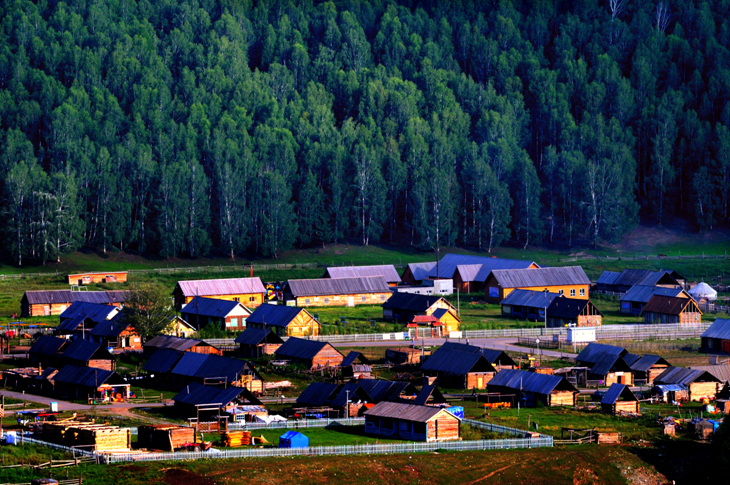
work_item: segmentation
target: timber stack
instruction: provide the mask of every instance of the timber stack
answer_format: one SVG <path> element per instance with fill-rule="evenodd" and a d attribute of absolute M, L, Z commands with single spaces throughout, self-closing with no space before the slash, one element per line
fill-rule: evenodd
<path fill-rule="evenodd" d="M 228 447 L 237 447 L 251 444 L 251 431 L 229 431 L 221 433 L 222 440 L 223 446 Z"/>
<path fill-rule="evenodd" d="M 40 435 L 44 441 L 67 446 L 78 447 L 91 451 L 114 451 L 129 450 L 131 446 L 131 429 L 90 422 L 69 422 L 46 422 L 36 428 L 35 433 Z"/>
<path fill-rule="evenodd" d="M 169 451 L 173 451 L 191 443 L 195 443 L 195 429 L 191 427 L 185 426 L 157 425 L 144 425 L 138 427 L 138 444 L 140 448 Z"/>

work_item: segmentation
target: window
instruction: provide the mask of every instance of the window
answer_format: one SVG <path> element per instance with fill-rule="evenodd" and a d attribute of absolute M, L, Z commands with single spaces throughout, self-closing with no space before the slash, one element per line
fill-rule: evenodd
<path fill-rule="evenodd" d="M 575 289 L 571 289 L 570 292 L 570 296 L 572 297 L 576 296 L 576 292 Z"/>
<path fill-rule="evenodd" d="M 230 326 L 233 327 L 238 327 L 238 318 L 231 318 L 229 327 Z"/>
<path fill-rule="evenodd" d="M 329 303 L 329 298 L 327 297 L 324 298 L 324 303 L 327 304 Z"/>
<path fill-rule="evenodd" d="M 233 301 L 238 302 L 240 301 L 240 298 L 239 297 L 235 297 L 234 296 Z"/>
<path fill-rule="evenodd" d="M 310 299 L 308 298 L 305 299 L 305 304 L 310 304 Z"/>
<path fill-rule="evenodd" d="M 336 302 L 340 300 L 340 297 L 336 295 L 337 296 L 333 296 L 333 300 Z"/>
<path fill-rule="evenodd" d="M 380 295 L 380 299 L 381 301 L 385 301 L 385 295 Z"/>
<path fill-rule="evenodd" d="M 250 298 L 249 296 L 249 301 L 251 302 L 255 302 L 257 300 L 255 296 L 251 296 Z"/>
<path fill-rule="evenodd" d="M 558 294 L 561 295 L 565 294 L 563 293 L 565 292 L 561 289 L 562 290 L 559 290 Z"/>
<path fill-rule="evenodd" d="M 580 296 L 585 296 L 585 289 L 583 288 L 582 287 L 579 291 Z"/>
<path fill-rule="evenodd" d="M 367 299 L 367 296 L 365 295 L 363 295 L 361 299 L 364 303 Z"/>

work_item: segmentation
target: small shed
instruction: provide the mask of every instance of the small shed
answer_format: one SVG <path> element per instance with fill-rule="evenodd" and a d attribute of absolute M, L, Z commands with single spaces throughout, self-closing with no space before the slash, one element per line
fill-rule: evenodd
<path fill-rule="evenodd" d="M 647 355 L 641 356 L 634 354 L 625 354 L 623 357 L 625 361 L 629 364 L 634 375 L 635 381 L 642 381 L 647 384 L 653 383 L 654 379 L 660 375 L 663 371 L 671 365 L 666 359 L 656 355 Z"/>
<path fill-rule="evenodd" d="M 484 389 L 497 372 L 493 365 L 480 353 L 464 352 L 443 346 L 438 349 L 421 365 L 421 369 L 425 375 L 438 377 L 440 382 L 446 386 L 462 389 Z"/>
<path fill-rule="evenodd" d="M 564 327 L 568 326 L 587 327 L 595 327 L 601 325 L 603 315 L 592 302 L 593 301 L 574 298 L 568 298 L 563 295 L 553 299 L 547 310 L 547 325 L 550 327 Z"/>
<path fill-rule="evenodd" d="M 280 436 L 279 441 L 279 448 L 305 448 L 309 447 L 309 438 L 301 433 L 294 431 L 289 431 Z"/>
<path fill-rule="evenodd" d="M 247 318 L 247 328 L 274 331 L 278 336 L 296 337 L 300 337 L 320 334 L 321 326 L 320 322 L 310 313 L 306 309 L 293 306 L 285 306 L 267 303 L 260 306 Z"/>
<path fill-rule="evenodd" d="M 396 437 L 409 440 L 430 442 L 434 441 L 457 440 L 461 439 L 460 428 L 461 420 L 445 409 L 436 407 L 382 401 L 365 412 L 365 432 L 386 437 Z"/>
<path fill-rule="evenodd" d="M 271 329 L 267 330 L 262 328 L 248 328 L 236 337 L 235 343 L 239 344 L 239 354 L 245 357 L 253 357 L 258 358 L 264 355 L 273 355 L 276 350 L 283 344 L 283 340 Z"/>
<path fill-rule="evenodd" d="M 516 406 L 519 399 L 526 406 L 533 406 L 539 403 L 546 406 L 575 406 L 579 391 L 564 378 L 556 375 L 541 374 L 519 370 L 502 370 L 491 380 L 487 387 L 490 392 L 499 393 L 503 401 L 511 402 L 512 406 Z"/>
<path fill-rule="evenodd" d="M 639 403 L 638 399 L 627 385 L 614 383 L 604 395 L 601 401 L 601 408 L 604 413 L 613 414 L 628 413 L 635 414 L 639 414 Z"/>

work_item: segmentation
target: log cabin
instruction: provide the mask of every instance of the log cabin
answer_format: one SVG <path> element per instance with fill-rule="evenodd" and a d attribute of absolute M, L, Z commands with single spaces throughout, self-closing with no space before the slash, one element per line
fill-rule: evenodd
<path fill-rule="evenodd" d="M 274 331 L 278 335 L 284 337 L 293 337 L 316 336 L 320 334 L 321 328 L 321 324 L 306 309 L 294 306 L 286 306 L 271 304 L 263 304 L 254 310 L 247 320 L 247 324 L 249 328 Z"/>
<path fill-rule="evenodd" d="M 97 399 L 108 399 L 110 396 L 116 398 L 118 394 L 123 399 L 129 397 L 130 384 L 124 382 L 116 372 L 106 369 L 73 365 L 68 364 L 62 367 L 55 375 L 53 379 L 55 392 L 78 399 L 92 398 Z"/>
<path fill-rule="evenodd" d="M 169 374 L 176 385 L 184 385 L 194 382 L 209 384 L 221 384 L 225 386 L 231 386 L 244 387 L 253 393 L 262 393 L 264 389 L 264 380 L 251 362 L 229 357 L 224 357 L 213 354 L 202 354 L 191 352 L 185 352 L 172 369 Z"/>
<path fill-rule="evenodd" d="M 391 438 L 397 438 L 409 440 L 430 442 L 461 439 L 461 420 L 445 409 L 431 406 L 423 406 L 411 404 L 388 402 L 383 401 L 365 412 L 365 433 Z"/>
<path fill-rule="evenodd" d="M 437 377 L 440 383 L 446 387 L 464 389 L 484 389 L 497 372 L 491 363 L 480 353 L 465 352 L 446 346 L 441 346 L 421 365 L 421 370 L 425 375 Z"/>
<path fill-rule="evenodd" d="M 515 260 L 473 255 L 465 255 L 449 253 L 439 260 L 428 274 L 429 279 L 453 279 L 454 290 L 466 293 L 479 292 L 483 291 L 486 280 L 492 270 L 523 269 L 535 269 L 540 267 L 533 261 Z"/>
<path fill-rule="evenodd" d="M 603 396 L 601 402 L 601 406 L 602 412 L 610 414 L 619 414 L 624 413 L 639 414 L 639 401 L 628 385 L 614 383 Z"/>
<path fill-rule="evenodd" d="M 89 367 L 114 371 L 116 367 L 116 357 L 109 352 L 107 348 L 102 346 L 98 343 L 82 339 L 76 339 L 65 348 L 61 355 L 63 362 L 76 366 Z"/>
<path fill-rule="evenodd" d="M 481 353 L 492 365 L 496 370 L 509 369 L 516 369 L 520 366 L 507 353 L 501 350 L 484 348 L 477 346 L 450 341 L 447 341 L 440 347 L 463 352 L 474 353 Z"/>
<path fill-rule="evenodd" d="M 603 315 L 591 301 L 586 299 L 568 298 L 561 294 L 551 302 L 547 309 L 547 326 L 555 328 L 566 327 L 592 327 L 601 326 Z"/>
<path fill-rule="evenodd" d="M 287 306 L 309 307 L 314 306 L 346 306 L 351 307 L 363 304 L 381 304 L 389 299 L 392 293 L 388 284 L 381 276 L 370 276 L 372 277 L 352 278 L 296 279 L 287 281 L 283 290 L 283 298 Z"/>
<path fill-rule="evenodd" d="M 398 321 L 406 323 L 412 321 L 415 316 L 420 315 L 432 315 L 438 310 L 445 310 L 453 314 L 449 316 L 440 313 L 442 320 L 453 319 L 455 324 L 458 319 L 456 307 L 442 297 L 437 295 L 424 295 L 396 292 L 382 305 L 383 309 L 383 317 L 385 320 Z"/>
<path fill-rule="evenodd" d="M 190 302 L 195 296 L 199 296 L 239 302 L 249 308 L 257 307 L 265 301 L 266 290 L 259 277 L 215 279 L 200 280 L 178 281 L 173 291 L 173 296 L 176 310 L 180 311 L 184 305 Z"/>
<path fill-rule="evenodd" d="M 705 398 L 713 400 L 718 392 L 721 388 L 722 384 L 719 379 L 708 372 L 703 370 L 696 370 L 673 366 L 668 368 L 654 380 L 654 385 L 675 385 L 687 388 L 688 400 L 693 401 L 701 401 Z"/>
<path fill-rule="evenodd" d="M 633 373 L 630 367 L 623 358 L 629 352 L 624 348 L 606 344 L 594 343 L 590 343 L 576 356 L 576 363 L 580 366 L 589 367 L 587 379 L 591 380 L 602 381 L 604 385 L 609 386 L 614 383 L 633 385 Z"/>
<path fill-rule="evenodd" d="M 184 338 L 192 338 L 197 333 L 197 329 L 188 322 L 179 316 L 173 314 L 170 318 L 170 322 L 167 327 L 164 328 L 161 333 L 163 335 L 174 336 Z"/>
<path fill-rule="evenodd" d="M 35 290 L 31 291 L 26 291 L 21 300 L 21 316 L 26 317 L 38 316 L 61 315 L 73 303 L 79 301 L 121 307 L 128 295 L 129 291 L 82 291 L 60 290 Z"/>
<path fill-rule="evenodd" d="M 626 354 L 622 357 L 630 367 L 633 374 L 635 383 L 652 384 L 656 378 L 671 365 L 666 359 L 656 355 L 647 355 L 641 356 L 634 354 Z"/>
<path fill-rule="evenodd" d="M 251 315 L 252 311 L 241 303 L 237 301 L 196 296 L 180 310 L 182 318 L 198 329 L 211 325 L 226 331 L 243 331 L 246 327 L 247 318 Z"/>
<path fill-rule="evenodd" d="M 143 350 L 141 337 L 127 319 L 124 314 L 120 313 L 110 320 L 106 320 L 98 324 L 91 330 L 89 339 L 115 351 L 139 351 Z"/>
<path fill-rule="evenodd" d="M 262 406 L 261 401 L 249 390 L 243 387 L 232 386 L 224 388 L 193 382 L 185 387 L 173 398 L 175 409 L 178 415 L 188 418 L 194 417 L 203 419 L 217 416 L 238 405 L 252 404 Z"/>
<path fill-rule="evenodd" d="M 86 285 L 94 283 L 126 283 L 128 274 L 127 271 L 113 271 L 111 272 L 99 272 L 77 273 L 68 275 L 68 285 Z"/>
<path fill-rule="evenodd" d="M 275 351 L 276 358 L 289 360 L 293 363 L 302 364 L 310 370 L 315 370 L 325 368 L 333 368 L 338 366 L 345 357 L 330 344 L 326 342 L 307 340 L 295 337 L 291 337 Z"/>
<path fill-rule="evenodd" d="M 205 354 L 211 354 L 222 355 L 222 351 L 214 346 L 204 341 L 195 339 L 164 335 L 158 335 L 144 343 L 143 348 L 144 356 L 149 358 L 157 349 L 171 349 L 183 352 L 191 352 Z"/>
<path fill-rule="evenodd" d="M 535 406 L 539 403 L 545 406 L 573 406 L 577 403 L 578 390 L 564 378 L 559 376 L 534 373 L 515 369 L 516 370 L 504 370 L 497 373 L 487 386 L 489 392 L 499 393 L 501 401 L 510 402 L 514 408 L 518 402 L 527 407 Z"/>
<path fill-rule="evenodd" d="M 44 367 L 54 367 L 58 368 L 62 365 L 61 353 L 70 343 L 68 339 L 47 335 L 42 335 L 30 348 L 28 354 L 31 361 L 39 363 Z"/>
<path fill-rule="evenodd" d="M 688 324 L 692 325 L 701 323 L 702 312 L 694 300 L 680 297 L 670 297 L 658 295 L 654 295 L 644 307 L 641 314 L 646 324 L 652 324 L 657 323 Z"/>
<path fill-rule="evenodd" d="M 372 265 L 368 266 L 356 266 L 334 267 L 328 267 L 324 273 L 323 278 L 364 278 L 376 276 L 382 277 L 390 287 L 395 286 L 401 283 L 401 279 L 394 265 Z"/>
<path fill-rule="evenodd" d="M 499 303 L 515 289 L 523 289 L 537 291 L 546 291 L 566 296 L 571 298 L 588 299 L 591 282 L 580 266 L 572 266 L 568 267 L 557 267 L 529 269 L 492 270 L 486 280 L 485 287 L 485 295 L 488 302 Z"/>
<path fill-rule="evenodd" d="M 259 358 L 265 355 L 273 355 L 276 350 L 284 343 L 281 337 L 271 329 L 266 330 L 264 329 L 250 327 L 235 338 L 235 343 L 239 344 L 239 353 L 242 357 Z"/>
<path fill-rule="evenodd" d="M 431 350 L 420 346 L 410 346 L 408 347 L 391 348 L 387 349 L 386 348 L 385 357 L 386 362 L 401 365 L 417 365 L 424 361 L 426 357 L 431 356 Z"/>
<path fill-rule="evenodd" d="M 644 307 L 654 295 L 682 298 L 690 298 L 689 293 L 682 289 L 677 287 L 670 288 L 659 286 L 634 285 L 625 293 L 620 298 L 620 312 L 637 316 L 640 315 Z"/>
<path fill-rule="evenodd" d="M 545 321 L 546 315 L 546 310 L 550 305 L 554 299 L 560 296 L 557 292 L 539 291 L 517 289 L 510 292 L 500 303 L 502 316 L 537 321 Z"/>

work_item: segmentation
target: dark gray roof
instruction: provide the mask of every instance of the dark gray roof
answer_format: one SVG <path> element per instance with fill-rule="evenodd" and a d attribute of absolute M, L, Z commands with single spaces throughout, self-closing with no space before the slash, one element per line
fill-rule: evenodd
<path fill-rule="evenodd" d="M 446 341 L 441 347 L 450 350 L 471 353 L 481 353 L 492 365 L 509 365 L 516 366 L 517 364 L 507 353 L 501 350 L 485 348 L 467 344 L 459 343 L 460 342 Z"/>
<path fill-rule="evenodd" d="M 601 285 L 630 287 L 635 285 L 654 286 L 662 280 L 668 277 L 676 283 L 676 280 L 669 271 L 659 271 L 632 269 L 625 269 L 620 273 L 606 271 L 597 279 L 597 284 Z"/>
<path fill-rule="evenodd" d="M 180 310 L 181 315 L 194 315 L 211 317 L 216 318 L 226 318 L 235 308 L 240 307 L 250 314 L 250 310 L 239 302 L 235 301 L 225 300 L 196 296 Z"/>
<path fill-rule="evenodd" d="M 311 314 L 304 309 L 299 307 L 270 304 L 265 303 L 257 307 L 246 320 L 248 324 L 254 324 L 277 327 L 286 328 L 302 311 L 308 315 L 313 318 Z"/>
<path fill-rule="evenodd" d="M 540 394 L 549 394 L 556 390 L 565 390 L 578 391 L 565 378 L 554 375 L 541 374 L 514 369 L 512 370 L 503 370 L 497 373 L 488 383 L 488 388 L 495 386 L 503 387 Z"/>
<path fill-rule="evenodd" d="M 597 284 L 602 285 L 614 285 L 616 281 L 620 278 L 621 274 L 620 272 L 608 271 L 604 271 L 597 280 Z"/>
<path fill-rule="evenodd" d="M 172 373 L 178 375 L 189 377 L 194 377 L 207 357 L 207 354 L 203 354 L 192 352 L 185 352 L 177 363 L 172 369 Z"/>
<path fill-rule="evenodd" d="M 364 389 L 372 399 L 372 402 L 377 402 L 385 400 L 390 401 L 398 400 L 402 394 L 406 393 L 414 396 L 418 394 L 414 385 L 408 382 L 398 381 L 390 381 L 378 379 L 358 379 L 356 382 Z"/>
<path fill-rule="evenodd" d="M 531 261 L 494 258 L 486 256 L 466 255 L 448 253 L 438 262 L 438 275 L 436 275 L 437 268 L 435 265 L 429 273 L 429 277 L 452 278 L 457 270 L 457 265 L 473 265 L 477 264 L 482 266 L 477 277 L 481 275 L 483 279 L 474 281 L 485 281 L 490 271 L 498 269 L 525 269 L 536 263 Z"/>
<path fill-rule="evenodd" d="M 656 295 L 653 295 L 649 301 L 644 306 L 642 310 L 642 314 L 646 314 L 653 313 L 669 315 L 679 315 L 686 310 L 689 312 L 701 312 L 693 299 L 689 298 L 672 297 Z"/>
<path fill-rule="evenodd" d="M 641 355 L 629 353 L 623 355 L 623 358 L 625 362 L 631 366 L 639 360 L 641 359 Z"/>
<path fill-rule="evenodd" d="M 675 384 L 687 386 L 693 382 L 721 382 L 716 377 L 704 370 L 697 370 L 678 367 L 669 367 L 653 381 L 657 384 Z"/>
<path fill-rule="evenodd" d="M 340 386 L 332 383 L 314 382 L 308 385 L 307 387 L 296 400 L 296 403 L 307 406 L 324 406 L 332 396 L 333 398 Z"/>
<path fill-rule="evenodd" d="M 276 355 L 283 358 L 293 358 L 305 360 L 311 360 L 323 349 L 330 344 L 326 342 L 307 340 L 294 337 L 289 337 L 275 352 Z"/>
<path fill-rule="evenodd" d="M 218 279 L 178 281 L 177 285 L 185 296 L 211 296 L 228 295 L 265 293 L 266 291 L 259 277 L 250 277 L 248 278 L 240 278 Z"/>
<path fill-rule="evenodd" d="M 235 342 L 242 345 L 257 345 L 265 343 L 272 344 L 282 344 L 283 340 L 275 333 L 269 329 L 248 328 L 236 337 Z"/>
<path fill-rule="evenodd" d="M 55 356 L 68 341 L 63 338 L 47 335 L 43 335 L 33 344 L 29 350 L 29 354 L 33 354 L 41 356 Z"/>
<path fill-rule="evenodd" d="M 367 391 L 358 380 L 353 380 L 344 384 L 335 394 L 331 396 L 327 404 L 336 407 L 345 408 L 348 399 L 352 402 L 362 401 L 365 402 L 377 402 Z"/>
<path fill-rule="evenodd" d="M 85 367 L 73 365 L 66 365 L 52 378 L 56 382 L 88 388 L 95 388 L 110 381 L 110 384 L 121 382 L 119 376 L 113 371 L 91 367 Z"/>
<path fill-rule="evenodd" d="M 194 382 L 182 389 L 173 399 L 177 403 L 195 406 L 212 405 L 226 406 L 235 399 L 242 398 L 253 404 L 259 405 L 263 404 L 247 389 L 242 387 L 231 386 L 225 389 L 213 386 L 208 386 Z"/>
<path fill-rule="evenodd" d="M 491 273 L 498 285 L 504 288 L 536 287 L 547 286 L 572 285 L 590 285 L 590 280 L 580 266 L 571 266 L 567 267 L 555 267 L 532 269 L 524 269 L 492 270 Z"/>
<path fill-rule="evenodd" d="M 129 291 L 82 291 L 60 290 L 34 290 L 32 291 L 26 291 L 24 297 L 31 304 L 55 304 L 70 303 L 79 301 L 103 304 L 120 303 L 125 301 Z"/>
<path fill-rule="evenodd" d="M 366 277 L 379 276 L 389 283 L 399 283 L 401 279 L 394 265 L 373 265 L 371 266 L 356 266 L 334 267 L 328 267 L 324 275 L 325 278 L 361 278 Z"/>
<path fill-rule="evenodd" d="M 602 313 L 594 306 L 590 300 L 579 299 L 575 298 L 568 298 L 564 296 L 560 296 L 559 298 L 555 298 L 549 306 L 547 310 L 547 316 L 555 318 L 574 319 L 579 316 L 586 306 L 592 306 L 597 314 L 602 316 Z"/>
<path fill-rule="evenodd" d="M 184 352 L 178 350 L 161 348 L 156 350 L 150 357 L 143 367 L 143 370 L 148 372 L 167 373 L 171 371 L 183 355 Z"/>
<path fill-rule="evenodd" d="M 83 339 L 76 339 L 65 349 L 62 355 L 65 358 L 77 361 L 88 362 L 91 358 L 104 359 L 114 359 L 114 356 L 110 353 L 98 343 Z"/>
<path fill-rule="evenodd" d="M 399 419 L 417 422 L 427 422 L 442 411 L 444 411 L 450 415 L 453 416 L 442 408 L 430 406 L 422 406 L 411 404 L 390 402 L 384 401 L 377 404 L 365 412 L 365 416 L 372 416 Z"/>
<path fill-rule="evenodd" d="M 589 373 L 595 375 L 604 377 L 611 372 L 621 371 L 628 372 L 632 370 L 620 355 L 603 354 L 601 358 L 591 366 Z"/>
<path fill-rule="evenodd" d="M 106 319 L 113 311 L 118 310 L 115 306 L 106 304 L 86 302 L 84 301 L 74 301 L 66 310 L 61 313 L 59 317 L 61 321 L 75 319 L 78 317 L 86 317 L 95 322 L 99 322 Z"/>
<path fill-rule="evenodd" d="M 708 338 L 723 339 L 730 340 L 730 319 L 716 319 L 714 323 L 702 334 L 701 338 Z"/>
<path fill-rule="evenodd" d="M 388 308 L 398 310 L 404 310 L 414 312 L 423 312 L 440 300 L 444 298 L 437 295 L 423 295 L 397 292 L 396 291 L 388 300 L 382 304 L 383 308 Z"/>
<path fill-rule="evenodd" d="M 624 348 L 606 344 L 594 343 L 589 343 L 578 355 L 576 358 L 576 362 L 585 362 L 593 364 L 599 361 L 605 355 L 612 355 L 621 356 L 629 352 Z"/>
<path fill-rule="evenodd" d="M 345 357 L 341 363 L 340 362 L 340 367 L 347 367 L 353 365 L 358 358 L 362 356 L 363 355 L 359 352 L 355 351 L 350 351 Z"/>
<path fill-rule="evenodd" d="M 690 369 L 694 370 L 698 370 L 705 371 L 712 375 L 722 382 L 730 382 L 730 365 L 726 364 L 720 364 L 716 365 L 705 365 L 691 366 Z"/>
<path fill-rule="evenodd" d="M 127 330 L 130 326 L 124 314 L 120 312 L 113 319 L 100 322 L 91 330 L 91 335 L 98 337 L 117 337 Z"/>
<path fill-rule="evenodd" d="M 446 348 L 442 346 L 433 353 L 421 366 L 421 370 L 444 373 L 450 375 L 460 376 L 465 375 L 471 372 L 496 372 L 496 370 L 488 360 L 480 353 L 475 353 L 463 352 Z"/>
<path fill-rule="evenodd" d="M 286 287 L 291 294 L 296 297 L 313 296 L 343 295 L 369 293 L 389 293 L 391 290 L 384 278 L 381 276 L 373 276 L 371 277 L 345 278 L 298 279 L 292 280 L 287 280 Z"/>
<path fill-rule="evenodd" d="M 429 272 L 434 271 L 436 264 L 435 260 L 434 262 L 409 263 L 407 267 L 411 272 L 413 276 L 413 279 L 419 281 L 428 279 Z"/>
<path fill-rule="evenodd" d="M 657 364 L 661 364 L 669 366 L 669 362 L 663 358 L 659 356 L 655 355 L 645 355 L 629 364 L 632 371 L 639 372 L 646 372 L 653 366 Z M 627 356 L 624 356 L 625 361 Z"/>
<path fill-rule="evenodd" d="M 643 303 L 647 303 L 653 295 L 676 297 L 684 293 L 684 290 L 677 288 L 670 288 L 653 286 L 639 285 L 634 285 L 622 296 L 620 297 L 620 301 L 626 301 Z"/>
<path fill-rule="evenodd" d="M 438 388 L 438 383 L 432 384 L 427 384 L 423 386 L 416 397 L 413 401 L 413 404 L 418 405 L 425 405 L 430 397 L 433 397 L 433 403 L 446 403 L 444 396 Z"/>
<path fill-rule="evenodd" d="M 551 304 L 551 302 L 560 295 L 557 293 L 519 289 L 515 289 L 508 294 L 499 304 L 503 305 L 522 306 L 543 309 Z"/>
<path fill-rule="evenodd" d="M 613 404 L 619 400 L 626 401 L 638 401 L 638 400 L 629 387 L 623 384 L 614 383 L 602 397 L 601 404 Z"/>
<path fill-rule="evenodd" d="M 143 344 L 145 348 L 165 348 L 183 351 L 186 351 L 195 346 L 202 343 L 209 345 L 201 340 L 163 335 L 158 335 Z"/>
<path fill-rule="evenodd" d="M 78 315 L 74 318 L 63 320 L 55 329 L 56 334 L 71 334 L 80 327 L 86 331 L 88 331 L 95 326 L 97 322 L 96 322 L 90 318 L 83 315 Z"/>

